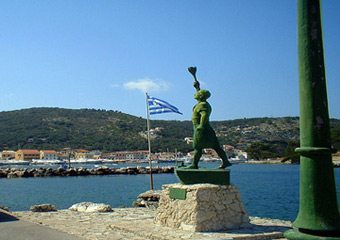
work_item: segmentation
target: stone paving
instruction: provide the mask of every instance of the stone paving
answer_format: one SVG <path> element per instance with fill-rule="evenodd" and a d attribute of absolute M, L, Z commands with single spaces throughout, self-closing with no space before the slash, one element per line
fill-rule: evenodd
<path fill-rule="evenodd" d="M 125 239 L 140 240 L 148 239 L 152 240 L 195 239 L 227 240 L 238 239 L 242 240 L 251 239 L 283 239 L 283 232 L 290 228 L 292 222 L 271 219 L 267 219 L 254 217 L 250 217 L 251 221 L 249 227 L 241 229 L 222 232 L 191 232 L 158 225 L 154 223 L 154 219 L 155 211 L 150 209 L 142 208 L 115 208 L 113 212 L 101 213 L 86 213 L 67 210 L 61 210 L 54 212 L 13 212 L 12 214 L 20 219 L 38 224 L 90 240 L 114 240 Z"/>

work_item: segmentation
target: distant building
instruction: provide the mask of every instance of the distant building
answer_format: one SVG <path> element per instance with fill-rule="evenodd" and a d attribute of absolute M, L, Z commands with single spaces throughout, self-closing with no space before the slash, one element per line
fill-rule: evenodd
<path fill-rule="evenodd" d="M 234 156 L 238 156 L 240 154 L 238 153 L 244 152 L 242 150 L 235 148 L 233 150 L 233 154 Z"/>
<path fill-rule="evenodd" d="M 114 159 L 117 160 L 128 160 L 135 161 L 146 160 L 149 152 L 146 150 L 141 150 L 139 151 L 125 151 L 115 152 L 115 156 Z"/>
<path fill-rule="evenodd" d="M 6 160 L 10 159 L 14 159 L 15 157 L 15 151 L 5 150 L 6 151 L 2 151 L 0 154 L 0 159 Z"/>
<path fill-rule="evenodd" d="M 189 152 L 187 153 L 187 157 L 189 157 L 189 158 L 194 156 L 194 151 Z"/>
<path fill-rule="evenodd" d="M 101 158 L 105 159 L 109 159 L 114 160 L 115 156 L 115 153 L 111 152 L 109 153 L 102 153 Z"/>
<path fill-rule="evenodd" d="M 15 159 L 18 160 L 25 160 L 40 159 L 40 152 L 38 150 L 34 149 L 21 149 L 16 152 L 15 153 Z"/>
<path fill-rule="evenodd" d="M 93 158 L 93 154 L 91 154 L 91 152 L 87 150 L 81 149 L 77 150 L 75 153 L 75 157 L 73 158 L 78 159 L 88 159 Z"/>
<path fill-rule="evenodd" d="M 159 132 L 163 131 L 165 129 L 162 127 L 156 127 L 154 130 L 154 131 Z"/>
<path fill-rule="evenodd" d="M 56 151 L 52 150 L 41 150 L 40 153 L 40 159 L 49 160 L 54 160 L 58 158 L 58 153 Z"/>
<path fill-rule="evenodd" d="M 125 151 L 119 151 L 117 152 L 116 152 L 112 155 L 114 155 L 114 160 L 126 160 L 127 154 L 129 152 Z"/>
<path fill-rule="evenodd" d="M 223 145 L 223 150 L 227 153 L 228 157 L 233 157 L 234 155 L 234 146 L 228 145 Z"/>
<path fill-rule="evenodd" d="M 127 154 L 127 160 L 137 160 L 135 161 L 142 160 L 146 160 L 149 152 L 146 150 L 142 150 L 138 151 L 132 151 Z"/>
<path fill-rule="evenodd" d="M 203 149 L 203 156 L 206 157 L 210 157 L 217 158 L 219 157 L 215 150 L 211 148 L 205 148 L 207 149 Z"/>
<path fill-rule="evenodd" d="M 161 153 L 156 153 L 155 156 L 157 158 L 160 160 L 175 160 L 177 158 L 183 157 L 183 153 L 181 152 L 173 153 L 175 152 L 159 152 Z"/>
<path fill-rule="evenodd" d="M 247 160 L 248 158 L 248 153 L 246 152 L 242 152 L 244 151 L 240 152 L 239 151 L 238 155 L 237 155 L 240 160 Z"/>
<path fill-rule="evenodd" d="M 99 159 L 104 158 L 102 156 L 102 152 L 99 150 L 92 150 L 90 153 L 91 156 L 92 154 L 92 158 L 95 159 Z"/>
<path fill-rule="evenodd" d="M 76 151 L 71 148 L 64 148 L 58 153 L 64 155 L 69 155 L 71 152 L 72 154 Z"/>
<path fill-rule="evenodd" d="M 241 143 L 237 143 L 236 146 L 237 148 L 242 149 L 246 149 L 249 145 L 250 144 Z"/>
<path fill-rule="evenodd" d="M 68 154 L 63 154 L 59 152 L 57 156 L 57 159 L 62 160 L 67 160 L 70 159 L 68 158 L 73 159 L 73 155 L 71 156 Z"/>
<path fill-rule="evenodd" d="M 184 141 L 188 142 L 186 143 L 189 144 L 193 143 L 193 138 L 191 137 L 187 137 L 183 139 L 185 140 Z"/>
<path fill-rule="evenodd" d="M 58 153 L 58 159 L 63 160 L 74 159 L 75 154 L 75 150 L 74 150 L 71 148 L 64 148 L 59 152 Z"/>

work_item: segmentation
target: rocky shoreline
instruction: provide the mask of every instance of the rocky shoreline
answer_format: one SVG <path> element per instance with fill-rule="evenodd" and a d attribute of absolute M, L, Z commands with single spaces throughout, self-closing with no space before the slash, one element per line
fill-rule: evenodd
<path fill-rule="evenodd" d="M 52 177 L 56 176 L 60 177 L 73 176 L 102 175 L 128 174 L 132 175 L 139 174 L 150 174 L 150 167 L 137 166 L 137 167 L 114 168 L 110 168 L 105 166 L 102 166 L 97 168 L 92 169 L 82 168 L 72 168 L 64 169 L 62 166 L 56 169 L 50 168 L 12 168 L 0 169 L 0 178 L 7 178 L 30 177 Z M 174 173 L 174 166 L 167 166 L 165 167 L 152 167 L 152 173 L 158 174 L 159 173 Z"/>

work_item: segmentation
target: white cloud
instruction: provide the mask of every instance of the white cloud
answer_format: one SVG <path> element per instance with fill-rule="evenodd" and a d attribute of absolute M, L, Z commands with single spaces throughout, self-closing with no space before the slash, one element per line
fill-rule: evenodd
<path fill-rule="evenodd" d="M 126 89 L 133 90 L 139 90 L 143 92 L 143 93 L 148 92 L 158 92 L 167 90 L 169 88 L 169 84 L 164 81 L 160 80 L 155 80 L 147 78 L 143 78 L 145 79 L 139 79 L 136 81 L 131 81 L 124 84 L 124 86 Z"/>

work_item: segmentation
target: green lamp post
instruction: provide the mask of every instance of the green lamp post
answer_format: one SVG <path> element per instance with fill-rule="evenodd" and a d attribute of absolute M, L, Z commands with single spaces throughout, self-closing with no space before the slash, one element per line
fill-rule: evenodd
<path fill-rule="evenodd" d="M 300 207 L 298 215 L 293 224 L 294 229 L 285 232 L 285 237 L 289 239 L 340 239 L 340 219 L 334 174 L 331 155 L 332 151 L 330 137 L 330 128 L 324 63 L 320 1 L 318 0 L 298 0 L 298 47 L 299 69 L 300 115 L 300 143 L 301 147 L 295 150 L 301 154 L 300 159 Z"/>

